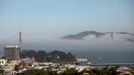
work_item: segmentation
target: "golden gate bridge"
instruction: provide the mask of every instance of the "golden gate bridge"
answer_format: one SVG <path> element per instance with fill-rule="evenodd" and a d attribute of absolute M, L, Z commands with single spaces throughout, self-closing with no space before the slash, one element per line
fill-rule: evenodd
<path fill-rule="evenodd" d="M 35 41 L 33 40 L 37 40 L 43 42 L 48 41 L 45 39 L 40 37 L 34 36 L 23 32 L 19 32 L 3 39 L 0 39 L 0 44 L 11 44 L 9 43 L 16 44 L 20 44 L 24 43 L 25 39 L 28 43 L 29 41 L 27 40 Z"/>
<path fill-rule="evenodd" d="M 33 38 L 33 40 L 37 40 L 42 42 L 46 42 L 47 40 L 44 38 L 39 37 L 31 35 L 32 34 L 28 34 L 23 32 L 19 32 L 10 36 L 0 40 L 0 45 L 3 47 L 2 45 L 10 44 L 11 40 L 14 39 L 12 44 L 22 45 L 20 44 L 25 43 L 24 40 L 25 40 L 24 37 L 29 37 L 31 41 Z M 126 66 L 134 66 L 134 63 L 99 63 L 100 64 L 90 64 L 93 66 L 115 66 L 115 64 L 117 65 Z M 111 36 L 113 40 L 113 34 L 111 31 Z"/>

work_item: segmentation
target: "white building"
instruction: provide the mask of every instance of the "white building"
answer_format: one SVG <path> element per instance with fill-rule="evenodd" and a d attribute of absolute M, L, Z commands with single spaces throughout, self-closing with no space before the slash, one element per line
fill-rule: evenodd
<path fill-rule="evenodd" d="M 78 58 L 75 60 L 79 63 L 87 63 L 89 61 L 85 58 Z"/>
<path fill-rule="evenodd" d="M 0 58 L 0 65 L 2 66 L 7 64 L 7 60 L 2 58 Z"/>

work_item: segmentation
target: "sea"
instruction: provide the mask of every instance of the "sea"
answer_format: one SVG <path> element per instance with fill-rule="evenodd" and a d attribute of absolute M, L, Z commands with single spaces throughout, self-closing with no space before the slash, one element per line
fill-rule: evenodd
<path fill-rule="evenodd" d="M 66 50 L 62 49 L 60 50 L 59 48 L 59 51 L 63 51 L 67 53 L 70 52 L 74 55 L 77 57 L 75 58 L 86 58 L 89 60 L 87 61 L 95 64 L 108 63 L 134 63 L 134 51 L 133 46 L 130 50 L 129 47 L 127 51 L 126 49 L 124 50 L 111 50 L 113 49 L 109 50 L 111 49 L 107 50 L 95 50 L 97 49 L 90 50 L 86 49 L 88 50 L 80 49 L 78 49 L 78 48 L 74 50 L 73 49 L 71 50 L 72 49 L 68 49 Z M 3 55 L 3 50 L 4 52 L 3 48 L 1 48 L 0 53 L 0 55 Z M 53 51 L 52 48 L 51 50 Z M 49 50 L 44 50 L 47 51 Z"/>
<path fill-rule="evenodd" d="M 134 63 L 134 50 L 132 51 L 84 51 L 81 50 L 77 51 L 71 51 L 73 55 L 74 54 L 76 57 L 77 58 L 87 58 L 89 63 L 90 62 L 91 62 L 95 64 L 108 63 Z"/>

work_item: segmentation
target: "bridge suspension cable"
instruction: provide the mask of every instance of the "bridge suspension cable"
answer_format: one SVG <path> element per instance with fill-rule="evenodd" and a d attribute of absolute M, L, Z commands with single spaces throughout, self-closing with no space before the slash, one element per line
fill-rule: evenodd
<path fill-rule="evenodd" d="M 46 39 L 36 36 L 29 34 L 22 32 L 21 33 L 22 35 L 30 37 L 41 41 L 46 41 Z"/>
<path fill-rule="evenodd" d="M 17 33 L 15 34 L 14 34 L 0 41 L 0 43 L 9 41 L 11 39 L 17 36 L 19 34 Z"/>
<path fill-rule="evenodd" d="M 0 44 L 10 41 L 9 42 L 14 38 L 16 37 L 19 38 L 14 40 L 17 40 L 15 42 L 19 43 L 19 44 L 23 43 L 23 40 L 27 40 L 23 37 L 27 37 L 32 38 L 28 40 L 34 39 L 35 41 L 35 39 L 41 41 L 41 42 L 45 42 L 47 40 L 45 39 L 40 37 L 34 36 L 33 35 L 22 32 L 20 32 L 15 34 L 14 34 L 2 40 L 0 40 Z M 18 40 L 18 42 L 17 41 Z"/>

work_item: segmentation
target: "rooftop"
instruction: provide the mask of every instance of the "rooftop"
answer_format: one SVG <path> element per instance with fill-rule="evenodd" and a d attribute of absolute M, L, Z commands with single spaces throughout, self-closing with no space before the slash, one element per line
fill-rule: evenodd
<path fill-rule="evenodd" d="M 19 48 L 19 46 L 17 45 L 6 45 L 5 48 Z"/>

